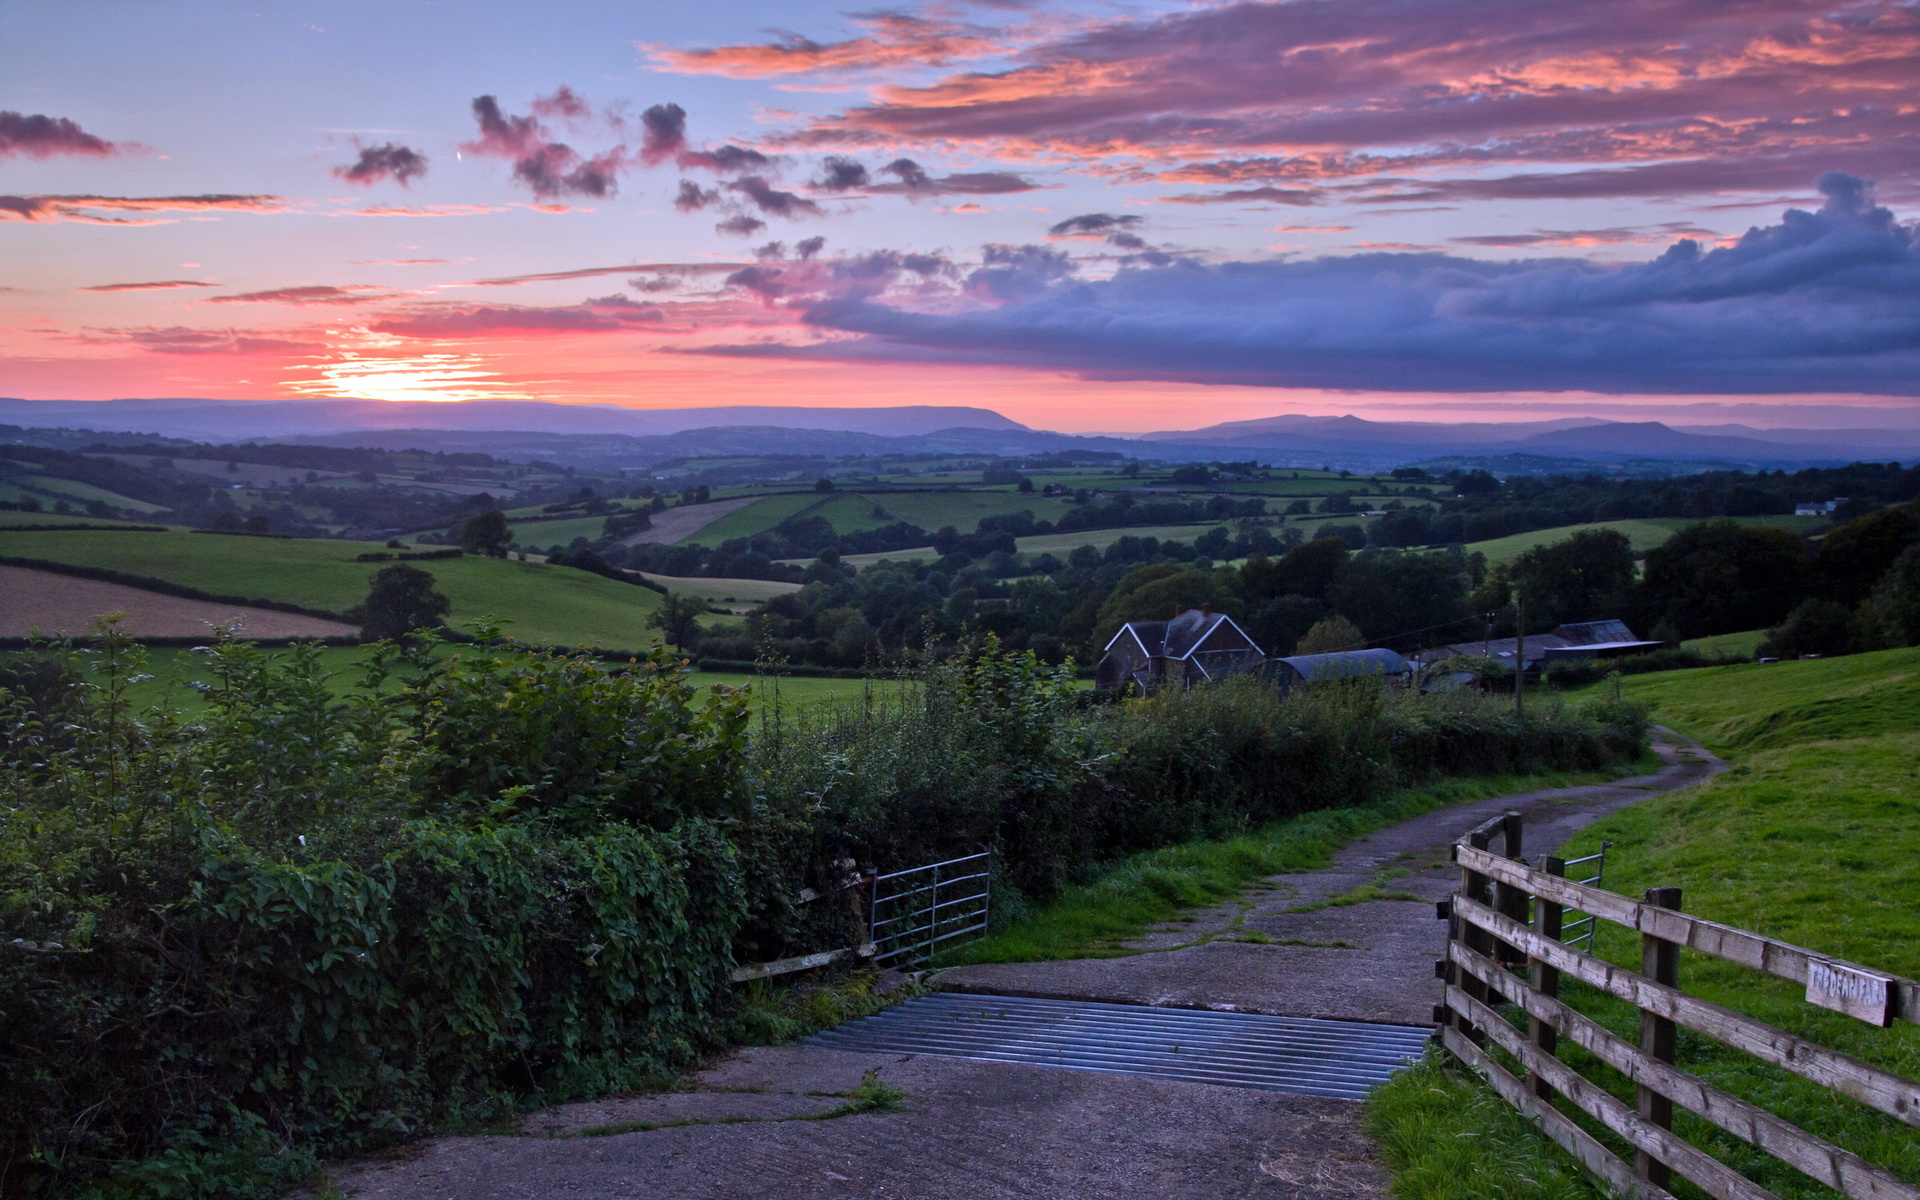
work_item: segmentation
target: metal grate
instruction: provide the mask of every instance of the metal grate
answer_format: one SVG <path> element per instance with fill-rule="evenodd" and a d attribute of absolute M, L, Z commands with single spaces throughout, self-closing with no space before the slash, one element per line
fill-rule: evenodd
<path fill-rule="evenodd" d="M 1561 937 L 1562 943 L 1570 946 L 1578 944 L 1583 953 L 1591 953 L 1597 919 L 1592 915 L 1587 915 L 1563 924 Z M 1598 853 L 1565 861 L 1564 868 L 1571 868 L 1589 863 L 1595 863 L 1592 876 L 1573 880 L 1584 886 L 1602 887 L 1606 855 L 1613 843 L 1605 840 Z"/>
<path fill-rule="evenodd" d="M 875 947 L 874 962 L 898 965 L 924 963 L 956 938 L 984 936 L 988 924 L 991 851 L 871 877 L 870 941 Z"/>
<path fill-rule="evenodd" d="M 1093 1002 L 939 993 L 907 1001 L 883 1012 L 813 1036 L 803 1044 L 828 1049 L 922 1054 L 1120 1074 L 1347 1099 L 1362 1099 L 1370 1089 L 1421 1056 L 1432 1031 L 1416 1027 Z"/>

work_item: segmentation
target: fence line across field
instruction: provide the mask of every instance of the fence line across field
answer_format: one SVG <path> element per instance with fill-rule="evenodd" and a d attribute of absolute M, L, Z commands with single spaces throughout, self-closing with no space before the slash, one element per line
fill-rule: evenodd
<path fill-rule="evenodd" d="M 1454 849 L 1462 880 L 1455 896 L 1438 907 L 1449 921 L 1448 956 L 1435 965 L 1446 991 L 1435 1013 L 1441 1043 L 1573 1155 L 1613 1193 L 1643 1200 L 1669 1200 L 1671 1176 L 1681 1175 L 1718 1200 L 1775 1200 L 1771 1192 L 1681 1138 L 1671 1130 L 1676 1104 L 1852 1200 L 1920 1200 L 1920 1187 L 1676 1066 L 1677 1030 L 1682 1026 L 1914 1126 L 1920 1126 L 1920 1084 L 1684 992 L 1679 977 L 1681 947 L 1716 956 L 1804 986 L 1806 1001 L 1882 1027 L 1898 1020 L 1920 1023 L 1920 986 L 1903 978 L 1682 912 L 1680 888 L 1651 888 L 1642 902 L 1564 877 L 1566 868 L 1602 857 L 1565 861 L 1548 856 L 1535 868 L 1522 861 L 1520 815 L 1510 812 L 1479 827 Z M 1557 998 L 1562 975 L 1634 1004 L 1640 1011 L 1639 1043 L 1620 1037 Z M 1639 932 L 1643 958 L 1636 972 L 1592 955 L 1593 925 L 1570 937 L 1561 920 L 1571 909 Z M 1556 1057 L 1563 1037 L 1626 1076 L 1636 1087 L 1630 1106 Z M 1631 1165 L 1555 1107 L 1556 1098 L 1575 1106 L 1634 1148 Z M 1515 1005 L 1527 1019 L 1524 1030 L 1509 1023 L 1498 1006 Z M 1490 1044 L 1520 1064 L 1519 1078 L 1488 1050 Z M 1490 852 L 1493 835 L 1504 834 L 1504 856 Z"/>

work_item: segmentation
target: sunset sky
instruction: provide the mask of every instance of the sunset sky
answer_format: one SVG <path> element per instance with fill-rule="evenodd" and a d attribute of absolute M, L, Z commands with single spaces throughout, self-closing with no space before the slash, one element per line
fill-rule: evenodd
<path fill-rule="evenodd" d="M 983 0 L 861 11 L 805 0 L 688 5 L 640 2 L 0 0 L 0 395 L 70 400 L 118 397 L 532 399 L 642 406 L 970 404 L 1069 432 L 1171 429 L 1294 412 L 1428 420 L 1594 416 L 1771 425 L 1914 423 L 1920 389 L 1920 6 L 1780 0 L 1301 0 L 1291 3 L 1101 3 Z"/>

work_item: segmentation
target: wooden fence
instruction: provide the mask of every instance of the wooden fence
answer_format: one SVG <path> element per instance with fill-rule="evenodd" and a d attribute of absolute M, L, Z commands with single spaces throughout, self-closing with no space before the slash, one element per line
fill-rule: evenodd
<path fill-rule="evenodd" d="M 1920 1190 L 1889 1172 L 1673 1065 L 1677 1027 L 1685 1027 L 1912 1125 L 1920 1125 L 1920 1085 L 1682 991 L 1678 954 L 1682 946 L 1804 985 L 1807 1001 L 1883 1027 L 1897 1019 L 1920 1024 L 1920 988 L 1915 982 L 1682 912 L 1680 888 L 1650 888 L 1643 901 L 1566 880 L 1562 861 L 1548 856 L 1531 868 L 1522 860 L 1520 815 L 1511 813 L 1484 824 L 1454 849 L 1462 877 L 1457 894 L 1439 907 L 1449 924 L 1447 956 L 1435 966 L 1445 985 L 1445 1002 L 1434 1012 L 1441 1042 L 1619 1196 L 1662 1200 L 1675 1173 L 1720 1200 L 1777 1200 L 1772 1193 L 1671 1132 L 1676 1104 L 1852 1200 L 1920 1200 Z M 1634 972 L 1561 943 L 1562 920 L 1572 909 L 1639 932 L 1642 943 L 1641 970 Z M 1638 1045 L 1618 1036 L 1556 998 L 1564 976 L 1635 1005 L 1640 1011 Z M 1560 1039 L 1576 1044 L 1632 1080 L 1637 1103 L 1628 1105 L 1557 1058 Z M 1554 1106 L 1561 1096 L 1636 1148 L 1634 1163 L 1624 1161 Z M 1516 1077 L 1486 1051 L 1491 1044 L 1521 1063 L 1524 1078 Z M 1494 1006 L 1516 1005 L 1527 1017 L 1527 1029 L 1516 1028 Z M 1503 836 L 1503 856 L 1489 851 L 1495 833 Z"/>

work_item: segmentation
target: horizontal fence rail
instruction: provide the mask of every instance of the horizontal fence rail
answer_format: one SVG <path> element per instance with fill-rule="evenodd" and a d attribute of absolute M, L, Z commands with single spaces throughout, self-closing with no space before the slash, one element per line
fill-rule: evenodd
<path fill-rule="evenodd" d="M 1446 987 L 1436 1015 L 1441 1043 L 1618 1195 L 1664 1200 L 1672 1175 L 1681 1175 L 1718 1200 L 1774 1200 L 1773 1193 L 1671 1132 L 1676 1105 L 1852 1200 L 1920 1200 L 1920 1187 L 1676 1066 L 1677 1029 L 1686 1028 L 1913 1126 L 1920 1126 L 1920 1084 L 1682 991 L 1678 951 L 1691 948 L 1804 986 L 1806 1001 L 1882 1027 L 1896 1020 L 1920 1022 L 1914 981 L 1679 911 L 1680 889 L 1652 888 L 1643 902 L 1565 878 L 1566 862 L 1549 857 L 1533 868 L 1518 860 L 1522 835 L 1516 813 L 1476 828 L 1454 852 L 1461 874 L 1460 890 L 1440 911 L 1450 920 L 1447 957 L 1435 966 Z M 1614 1033 L 1558 999 L 1561 978 L 1575 979 L 1641 1010 L 1638 1044 Z M 1563 916 L 1572 909 L 1641 934 L 1642 968 L 1637 972 L 1590 954 L 1592 928 L 1568 938 Z M 1627 1104 L 1556 1057 L 1561 1038 L 1580 1047 L 1634 1084 L 1635 1103 Z M 1556 1098 L 1582 1111 L 1636 1150 L 1630 1165 L 1555 1106 Z M 1510 1024 L 1499 1005 L 1514 1005 L 1526 1017 L 1526 1029 Z M 1520 1065 L 1524 1079 L 1507 1069 L 1489 1050 L 1494 1047 Z M 1490 852 L 1491 840 L 1504 832 L 1507 857 Z"/>
<path fill-rule="evenodd" d="M 961 943 L 957 939 L 976 940 L 986 934 L 990 912 L 991 851 L 870 877 L 870 942 L 875 948 L 874 961 L 917 965 L 929 961 L 939 952 Z"/>

